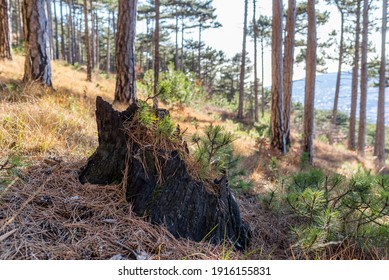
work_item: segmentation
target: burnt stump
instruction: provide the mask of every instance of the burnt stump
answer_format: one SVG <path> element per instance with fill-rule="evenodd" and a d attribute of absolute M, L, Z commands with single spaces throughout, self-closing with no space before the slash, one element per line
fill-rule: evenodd
<path fill-rule="evenodd" d="M 210 183 L 194 178 L 188 170 L 188 166 L 177 150 L 160 150 L 157 159 L 151 148 L 140 147 L 137 143 L 128 142 L 131 131 L 125 130 L 125 123 L 133 119 L 138 109 L 137 105 L 130 105 L 126 111 L 120 112 L 114 110 L 110 104 L 104 101 L 100 96 L 96 98 L 96 116 L 99 146 L 80 172 L 79 178 L 82 184 L 88 182 L 94 184 L 106 185 L 123 181 L 126 186 L 126 200 L 132 204 L 134 212 L 139 216 L 146 217 L 153 223 L 163 225 L 177 238 L 188 238 L 198 242 L 206 240 L 216 244 L 223 242 L 227 239 L 235 244 L 236 248 L 243 249 L 249 243 L 249 232 L 248 227 L 241 219 L 239 208 L 233 194 L 229 188 L 227 178 L 223 177 Z M 159 172 L 155 166 L 157 160 L 162 167 Z M 210 184 L 214 191 L 210 191 Z"/>

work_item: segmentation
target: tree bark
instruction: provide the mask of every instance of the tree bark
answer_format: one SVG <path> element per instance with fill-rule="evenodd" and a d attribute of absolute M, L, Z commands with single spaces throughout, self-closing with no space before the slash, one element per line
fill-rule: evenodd
<path fill-rule="evenodd" d="M 87 0 L 84 0 L 84 12 L 85 30 L 85 44 L 86 48 L 87 66 L 87 81 L 91 82 L 92 80 L 92 70 L 91 59 L 90 44 L 89 35 L 88 16 L 88 11 Z"/>
<path fill-rule="evenodd" d="M 55 59 L 59 60 L 59 44 L 58 23 L 57 10 L 56 6 L 56 1 L 54 1 L 54 17 L 55 31 L 54 29 L 55 35 Z"/>
<path fill-rule="evenodd" d="M 110 29 L 110 16 L 111 14 L 109 10 L 108 14 L 108 18 L 107 25 L 108 23 L 107 30 L 107 48 L 106 65 L 106 72 L 108 75 L 111 71 L 111 54 L 111 50 L 110 43 L 111 45 L 110 36 L 111 38 Z M 113 10 L 112 13 L 113 15 Z"/>
<path fill-rule="evenodd" d="M 87 164 L 81 171 L 79 179 L 82 183 L 103 184 L 110 184 L 116 182 L 122 182 L 125 187 L 127 201 L 131 203 L 133 211 L 141 217 L 147 217 L 150 222 L 163 225 L 177 238 L 188 238 L 199 242 L 205 240 L 219 244 L 228 240 L 232 242 L 236 248 L 242 249 L 247 246 L 250 234 L 247 225 L 241 220 L 239 208 L 225 178 L 209 183 L 195 179 L 188 173 L 189 167 L 180 155 L 181 151 L 173 150 L 159 151 L 161 147 L 142 147 L 129 139 L 133 132 L 125 128 L 124 122 L 132 121 L 137 109 L 136 104 L 131 104 L 125 112 L 116 112 L 109 104 L 98 97 L 96 101 L 96 116 L 99 140 L 99 145 L 96 151 L 89 159 Z M 161 169 L 155 168 L 158 160 L 161 164 Z M 152 152 L 153 148 L 159 150 L 157 155 Z"/>
<path fill-rule="evenodd" d="M 137 14 L 137 0 L 119 0 L 118 30 L 120 30 L 117 35 L 116 44 L 116 69 L 117 73 L 115 95 L 115 101 L 126 103 L 131 103 L 136 102 L 137 97 L 136 94 L 135 47 L 135 41 Z"/>
<path fill-rule="evenodd" d="M 368 76 L 367 62 L 368 42 L 368 23 L 369 25 L 368 12 L 369 0 L 364 0 L 363 11 L 363 22 L 362 41 L 361 74 L 361 85 L 360 114 L 359 121 L 358 144 L 358 154 L 364 157 L 365 153 L 365 145 L 366 123 L 366 110 L 367 98 Z"/>
<path fill-rule="evenodd" d="M 377 114 L 376 133 L 374 154 L 377 158 L 378 164 L 381 169 L 385 164 L 385 96 L 386 74 L 386 42 L 387 20 L 387 0 L 383 0 L 382 17 L 382 27 L 381 56 L 380 69 L 379 92 L 378 107 Z"/>
<path fill-rule="evenodd" d="M 245 80 L 246 60 L 246 48 L 247 28 L 248 7 L 248 0 L 245 0 L 244 21 L 243 33 L 242 50 L 242 56 L 240 74 L 239 94 L 238 107 L 238 113 L 237 118 L 239 119 L 243 119 L 244 91 Z"/>
<path fill-rule="evenodd" d="M 51 0 L 46 0 L 47 17 L 48 25 L 47 30 L 48 28 L 48 35 L 49 49 L 48 53 L 50 57 L 50 59 L 53 59 L 54 57 L 54 53 L 53 34 L 53 24 L 51 6 Z"/>
<path fill-rule="evenodd" d="M 336 84 L 335 95 L 334 100 L 334 104 L 332 118 L 332 124 L 335 128 L 336 127 L 337 123 L 337 118 L 338 104 L 340 88 L 341 78 L 341 73 L 343 61 L 344 45 L 344 13 L 343 8 L 341 8 L 338 3 L 337 5 L 338 9 L 341 14 L 341 27 L 340 40 L 339 51 L 338 64 L 338 68 Z"/>
<path fill-rule="evenodd" d="M 47 20 L 45 10 L 45 0 L 24 0 L 23 5 L 24 32 L 25 36 L 25 49 L 26 55 L 23 81 L 38 81 L 47 86 L 52 86 L 51 73 L 50 57 L 47 52 L 48 33 L 47 26 Z"/>
<path fill-rule="evenodd" d="M 95 38 L 96 42 L 95 41 L 96 53 L 96 66 L 99 71 L 100 67 L 100 47 L 99 30 L 99 20 L 98 15 L 96 12 L 95 21 L 95 34 L 96 34 Z"/>
<path fill-rule="evenodd" d="M 283 122 L 284 120 L 283 114 L 284 110 L 284 104 L 283 71 L 282 44 L 283 40 L 282 35 L 283 30 L 282 25 L 283 9 L 282 0 L 273 0 L 272 36 L 272 72 L 271 107 L 271 146 L 280 150 L 284 153 L 286 153 L 286 148 L 284 126 Z"/>
<path fill-rule="evenodd" d="M 154 41 L 154 77 L 153 92 L 154 96 L 153 101 L 155 109 L 156 108 L 158 108 L 158 98 L 157 98 L 159 87 L 159 75 L 160 61 L 159 44 L 160 44 L 159 40 L 160 26 L 159 28 L 160 20 L 160 5 L 159 0 L 155 0 L 155 20 Z"/>
<path fill-rule="evenodd" d="M 284 81 L 283 79 L 284 87 L 284 122 L 285 138 L 286 144 L 288 147 L 291 143 L 290 134 L 290 125 L 291 103 L 293 83 L 293 68 L 294 58 L 295 36 L 296 14 L 296 0 L 288 0 L 288 11 L 286 27 L 286 35 L 284 53 Z"/>
<path fill-rule="evenodd" d="M 0 0 L 0 60 L 6 60 L 4 59 L 12 60 L 11 46 L 10 35 L 10 30 L 8 12 L 8 0 Z"/>
<path fill-rule="evenodd" d="M 258 78 L 257 51 L 257 44 L 258 32 L 256 14 L 256 0 L 253 0 L 253 25 L 254 45 L 254 108 L 254 118 L 255 122 L 258 122 L 259 118 L 258 117 L 259 104 L 258 97 Z"/>
<path fill-rule="evenodd" d="M 317 47 L 316 24 L 315 0 L 308 0 L 307 13 L 308 11 L 308 40 L 307 44 L 306 65 L 306 77 L 305 94 L 304 115 L 303 126 L 304 124 L 303 143 L 303 151 L 308 154 L 309 163 L 312 164 L 314 156 L 314 104 L 315 90 L 316 68 L 316 51 Z"/>
<path fill-rule="evenodd" d="M 95 13 L 93 12 L 94 8 L 93 4 L 93 0 L 90 0 L 90 7 L 91 25 L 91 34 L 90 45 L 91 67 L 92 71 L 95 67 L 95 61 L 96 63 L 95 54 L 95 17 Z"/>
<path fill-rule="evenodd" d="M 64 60 L 66 59 L 65 40 L 65 35 L 63 19 L 63 0 L 60 0 L 60 14 L 61 20 L 60 18 L 61 26 L 61 59 Z"/>
<path fill-rule="evenodd" d="M 355 140 L 356 132 L 356 111 L 357 107 L 358 89 L 358 83 L 359 79 L 358 75 L 359 71 L 359 62 L 360 42 L 359 37 L 360 39 L 360 27 L 361 5 L 361 0 L 357 0 L 357 5 L 356 18 L 357 16 L 356 25 L 356 29 L 354 49 L 354 55 L 352 75 L 352 94 L 351 99 L 350 120 L 348 140 L 348 147 L 351 151 L 356 149 L 356 138 Z"/>
<path fill-rule="evenodd" d="M 73 65 L 74 64 L 73 55 L 73 49 L 72 30 L 73 24 L 71 8 L 72 4 L 72 0 L 68 0 L 68 13 L 67 32 L 68 36 L 67 37 L 68 44 L 67 55 L 67 62 Z"/>

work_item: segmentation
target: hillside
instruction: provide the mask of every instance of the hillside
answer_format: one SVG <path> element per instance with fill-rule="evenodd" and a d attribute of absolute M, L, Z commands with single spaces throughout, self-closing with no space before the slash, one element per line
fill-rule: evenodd
<path fill-rule="evenodd" d="M 2 63 L 0 67 L 0 202 L 0 234 L 3 240 L 0 259 L 108 259 L 112 258 L 191 259 L 269 259 L 312 258 L 302 252 L 296 255 L 289 230 L 296 221 L 296 215 L 289 213 L 278 205 L 274 206 L 268 199 L 268 194 L 282 193 L 285 179 L 302 169 L 302 155 L 298 140 L 300 134 L 298 122 L 294 123 L 293 145 L 286 157 L 269 148 L 268 138 L 259 135 L 254 125 L 249 122 L 243 124 L 234 120 L 235 113 L 221 108 L 210 102 L 205 104 L 200 100 L 194 99 L 189 106 L 181 105 L 164 105 L 170 112 L 173 119 L 180 127 L 187 142 L 191 144 L 191 137 L 197 131 L 201 132 L 208 124 L 221 125 L 237 139 L 233 142 L 235 153 L 241 157 L 240 168 L 246 173 L 237 177 L 236 193 L 243 218 L 249 224 L 252 234 L 250 247 L 243 251 L 234 251 L 232 245 L 227 242 L 218 246 L 184 240 L 177 240 L 163 227 L 153 225 L 133 214 L 130 206 L 123 201 L 123 194 L 118 186 L 99 187 L 89 184 L 82 186 L 78 181 L 77 172 L 97 147 L 97 134 L 94 111 L 96 95 L 112 103 L 115 83 L 114 75 L 109 77 L 95 74 L 92 83 L 86 82 L 84 71 L 57 61 L 53 62 L 53 82 L 55 90 L 46 89 L 34 84 L 22 85 L 24 57 L 15 56 L 14 61 Z M 365 159 L 359 158 L 356 153 L 347 151 L 342 144 L 345 138 L 340 137 L 337 145 L 318 140 L 315 145 L 315 166 L 326 174 L 339 173 L 349 178 L 360 169 L 374 170 L 372 156 L 368 155 Z M 324 252 L 317 258 L 381 258 L 389 256 L 380 250 L 357 250 L 356 244 L 346 243 Z M 145 98 L 145 93 L 139 91 L 140 99 Z M 326 130 L 318 126 L 318 131 Z"/>

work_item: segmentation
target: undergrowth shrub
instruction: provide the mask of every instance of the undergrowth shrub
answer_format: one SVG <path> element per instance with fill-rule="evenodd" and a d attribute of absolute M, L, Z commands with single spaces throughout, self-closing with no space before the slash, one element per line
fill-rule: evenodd
<path fill-rule="evenodd" d="M 242 190 L 246 190 L 251 187 L 251 183 L 241 180 L 240 176 L 244 175 L 246 173 L 239 167 L 240 157 L 235 155 L 234 153 L 232 144 L 235 139 L 231 132 L 227 132 L 221 125 L 211 125 L 205 127 L 203 134 L 195 133 L 192 137 L 192 142 L 195 146 L 194 153 L 195 160 L 199 163 L 200 169 L 200 174 L 202 174 L 203 178 L 209 176 L 215 177 L 216 176 L 225 175 L 228 177 L 231 187 Z"/>
<path fill-rule="evenodd" d="M 173 65 L 169 65 L 168 70 L 160 73 L 159 82 L 158 97 L 161 101 L 173 104 L 179 103 L 180 104 L 186 104 L 193 100 L 194 98 L 198 98 L 202 97 L 202 88 L 194 82 L 197 80 L 193 74 L 186 74 L 180 71 L 175 71 Z M 145 73 L 144 78 L 145 89 L 148 96 L 153 96 L 153 85 L 154 75 L 152 70 L 150 70 Z"/>
<path fill-rule="evenodd" d="M 313 169 L 293 175 L 284 182 L 285 188 L 285 194 L 276 198 L 283 208 L 296 218 L 291 228 L 290 233 L 293 243 L 293 251 L 295 256 L 315 258 L 320 258 L 325 252 L 334 248 L 339 248 L 344 244 L 355 244 L 358 250 L 372 252 L 384 252 L 389 246 L 389 176 L 374 176 L 369 173 L 360 170 L 349 179 L 337 174 L 326 176 L 321 170 Z M 273 190 L 272 193 L 267 194 L 267 198 L 271 197 L 270 203 L 274 203 L 276 194 Z"/>

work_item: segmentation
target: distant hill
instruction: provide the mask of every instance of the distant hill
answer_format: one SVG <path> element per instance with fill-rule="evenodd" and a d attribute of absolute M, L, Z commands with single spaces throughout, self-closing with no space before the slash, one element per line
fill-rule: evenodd
<path fill-rule="evenodd" d="M 316 80 L 315 108 L 318 109 L 329 110 L 333 109 L 337 73 L 329 73 L 317 75 Z M 349 114 L 350 113 L 351 97 L 351 89 L 352 75 L 348 72 L 342 72 L 341 81 L 341 85 L 339 97 L 339 111 Z M 368 87 L 367 108 L 367 121 L 370 123 L 375 123 L 377 115 L 378 87 Z M 293 102 L 299 102 L 304 104 L 305 79 L 293 81 L 293 94 L 292 98 Z M 385 117 L 385 122 L 388 127 L 389 125 L 389 88 L 386 88 Z M 359 97 L 358 95 L 357 118 L 359 115 Z M 372 80 L 368 83 L 372 85 L 378 81 Z"/>

